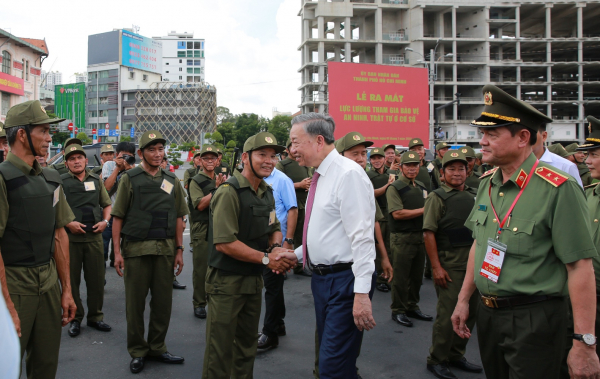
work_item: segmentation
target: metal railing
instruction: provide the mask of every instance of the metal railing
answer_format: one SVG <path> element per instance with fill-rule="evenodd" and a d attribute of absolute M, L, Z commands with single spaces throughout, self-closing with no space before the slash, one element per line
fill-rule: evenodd
<path fill-rule="evenodd" d="M 507 60 L 516 60 L 516 54 L 505 53 L 501 54 L 497 53 L 491 53 L 490 56 L 490 60 L 496 61 Z"/>
<path fill-rule="evenodd" d="M 385 4 L 408 4 L 408 0 L 382 0 L 381 2 Z"/>
<path fill-rule="evenodd" d="M 388 33 L 383 33 L 383 40 L 396 41 L 409 41 L 408 35 L 406 33 L 398 32 L 392 32 Z"/>
<path fill-rule="evenodd" d="M 400 65 L 404 65 L 409 64 L 409 59 L 404 56 L 405 55 L 400 55 L 384 54 L 383 57 L 383 64 Z"/>
<path fill-rule="evenodd" d="M 499 20 L 508 20 L 515 19 L 515 17 L 511 17 L 506 15 L 496 14 L 490 14 L 490 19 L 494 20 L 498 19 Z"/>

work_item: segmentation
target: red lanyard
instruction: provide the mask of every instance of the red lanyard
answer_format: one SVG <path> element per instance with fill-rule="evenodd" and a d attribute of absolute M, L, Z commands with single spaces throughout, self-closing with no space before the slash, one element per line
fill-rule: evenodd
<path fill-rule="evenodd" d="M 501 222 L 495 210 L 492 200 L 491 194 L 492 188 L 492 183 L 490 179 L 489 188 L 489 195 L 491 207 L 493 211 L 497 221 L 499 222 L 498 238 L 500 235 L 504 225 L 510 216 L 515 206 L 518 201 L 524 190 L 528 184 L 539 162 L 537 159 L 531 170 L 523 186 L 513 202 L 510 208 Z"/>

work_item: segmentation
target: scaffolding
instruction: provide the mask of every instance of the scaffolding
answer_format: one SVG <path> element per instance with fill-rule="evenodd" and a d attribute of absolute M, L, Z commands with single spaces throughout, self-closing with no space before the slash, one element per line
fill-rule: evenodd
<path fill-rule="evenodd" d="M 216 87 L 204 82 L 159 82 L 150 84 L 150 89 L 140 89 L 135 92 L 135 102 L 136 128 L 135 133 L 138 138 L 144 132 L 150 130 L 157 130 L 162 133 L 168 144 L 175 143 L 179 144 L 189 142 L 202 143 L 204 133 L 212 132 L 216 129 L 217 113 L 217 94 Z"/>

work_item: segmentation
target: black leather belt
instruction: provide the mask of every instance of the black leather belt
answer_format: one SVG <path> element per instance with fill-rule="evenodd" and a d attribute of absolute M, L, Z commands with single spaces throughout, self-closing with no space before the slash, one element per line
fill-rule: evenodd
<path fill-rule="evenodd" d="M 347 263 L 340 263 L 332 265 L 318 265 L 312 266 L 312 272 L 318 275 L 324 276 L 329 274 L 334 273 L 345 271 L 351 269 L 353 262 Z"/>
<path fill-rule="evenodd" d="M 557 298 L 553 296 L 543 295 L 522 296 L 504 297 L 488 296 L 481 294 L 481 298 L 483 305 L 489 308 L 500 308 L 513 307 L 517 306 L 530 304 L 552 299 Z"/>

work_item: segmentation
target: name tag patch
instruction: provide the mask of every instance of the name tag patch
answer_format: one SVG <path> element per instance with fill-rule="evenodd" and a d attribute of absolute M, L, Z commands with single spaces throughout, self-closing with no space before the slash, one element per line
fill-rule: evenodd
<path fill-rule="evenodd" d="M 94 191 L 95 189 L 95 183 L 93 182 L 84 182 L 85 190 L 88 191 Z"/>
<path fill-rule="evenodd" d="M 172 184 L 165 179 L 164 179 L 162 183 L 160 188 L 168 194 L 172 194 L 171 193 L 173 189 L 173 184 Z"/>
<path fill-rule="evenodd" d="M 57 187 L 54 192 L 53 195 L 53 207 L 57 204 L 59 200 L 60 188 L 61 187 Z"/>
<path fill-rule="evenodd" d="M 274 210 L 272 210 L 269 215 L 269 221 L 268 225 L 270 226 L 270 225 L 274 224 L 276 217 L 276 211 Z"/>

